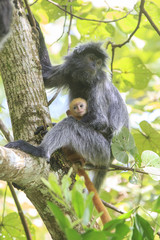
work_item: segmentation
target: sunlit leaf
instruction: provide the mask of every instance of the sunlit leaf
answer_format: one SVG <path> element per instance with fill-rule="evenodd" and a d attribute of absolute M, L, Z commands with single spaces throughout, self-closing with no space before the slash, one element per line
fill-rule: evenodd
<path fill-rule="evenodd" d="M 73 239 L 78 240 L 82 240 L 82 238 L 80 234 L 74 229 L 67 228 L 65 231 L 66 236 L 68 240 L 72 240 L 70 239 L 75 240 Z"/>
<path fill-rule="evenodd" d="M 143 89 L 146 87 L 147 87 L 149 81 L 151 80 L 152 74 L 148 68 L 144 65 L 140 58 L 136 57 L 128 58 L 127 57 L 119 60 L 114 63 L 114 69 L 113 80 L 116 86 L 122 91 L 126 91 L 130 89 L 131 88 L 139 89 Z"/>
<path fill-rule="evenodd" d="M 143 151 L 142 156 L 141 154 L 142 164 L 146 167 L 151 167 L 160 168 L 160 159 L 159 155 L 152 151 L 146 150 L 147 151 Z"/>
<path fill-rule="evenodd" d="M 155 200 L 157 201 L 153 202 L 152 207 L 153 205 L 152 210 L 152 211 L 160 213 L 160 196 Z"/>
<path fill-rule="evenodd" d="M 58 222 L 60 227 L 61 227 L 62 230 L 65 230 L 65 228 L 71 228 L 71 224 L 69 220 L 64 214 L 58 206 L 52 202 L 48 202 L 48 206 L 49 206 L 52 212 L 56 218 L 57 222 Z"/>
<path fill-rule="evenodd" d="M 93 230 L 91 230 L 82 235 L 83 238 L 81 239 L 86 240 L 98 240 L 96 239 L 106 240 L 106 237 L 105 232 L 101 231 L 98 231 L 100 232 Z"/>
<path fill-rule="evenodd" d="M 121 132 L 116 136 L 113 137 L 112 143 L 111 148 L 112 146 L 112 153 L 115 158 L 119 161 L 125 163 L 129 162 L 128 161 L 128 155 L 129 153 L 134 156 L 136 153 L 137 155 L 137 150 L 135 146 L 133 136 L 132 136 L 127 128 L 123 128 Z"/>
<path fill-rule="evenodd" d="M 3 218 L 3 223 L 0 227 L 0 239 L 13 240 L 13 239 L 22 240 L 26 240 L 26 236 L 24 230 L 24 229 L 19 216 L 16 212 L 13 212 L 7 215 Z M 34 232 L 33 228 L 27 219 L 27 222 L 29 225 L 30 232 L 32 233 L 32 236 L 34 236 Z"/>
<path fill-rule="evenodd" d="M 120 219 L 126 219 L 130 218 L 134 211 L 135 210 L 131 210 L 128 212 L 123 214 L 118 217 Z"/>
<path fill-rule="evenodd" d="M 149 240 L 154 240 L 153 230 L 150 225 L 150 223 L 148 223 L 145 219 L 140 216 L 141 215 L 136 214 L 134 221 L 133 231 L 132 240 L 144 240 L 142 239 Z"/>
<path fill-rule="evenodd" d="M 138 132 L 134 134 L 134 137 L 136 145 L 138 149 L 139 153 L 141 153 L 145 150 L 150 150 L 155 152 L 159 154 L 160 152 L 160 143 L 159 145 L 160 139 L 160 135 L 148 122 L 144 121 L 143 120 L 140 124 L 140 126 L 142 130 L 142 132 Z"/>

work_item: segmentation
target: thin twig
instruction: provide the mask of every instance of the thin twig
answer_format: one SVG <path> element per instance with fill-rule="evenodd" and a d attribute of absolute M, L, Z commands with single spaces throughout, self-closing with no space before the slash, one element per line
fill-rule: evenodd
<path fill-rule="evenodd" d="M 57 3 L 51 0 L 46 0 L 51 3 L 57 7 L 61 10 L 67 13 L 73 17 L 77 18 L 81 20 L 83 20 L 95 22 L 102 23 L 107 23 L 116 22 L 121 20 L 127 17 L 132 11 L 131 9 L 125 16 L 124 16 L 118 19 L 112 20 L 101 20 L 91 19 L 80 17 L 68 11 L 63 8 Z"/>
<path fill-rule="evenodd" d="M 27 240 L 32 240 L 31 234 L 29 230 L 28 225 L 26 221 L 25 217 L 23 213 L 23 211 L 21 207 L 18 199 L 14 189 L 11 183 L 9 182 L 7 182 L 8 185 L 12 194 L 14 200 L 19 214 L 22 224 L 24 228 L 25 233 L 27 238 Z"/>
<path fill-rule="evenodd" d="M 104 172 L 105 168 L 107 172 L 110 171 L 120 171 L 118 170 L 123 171 L 128 171 L 137 172 L 139 173 L 148 175 L 148 173 L 141 170 L 137 168 L 131 168 L 122 166 L 118 166 L 113 164 L 111 164 L 109 170 L 107 167 L 103 166 L 104 167 L 99 167 L 91 165 L 87 165 L 83 167 L 88 171 L 95 170 L 103 170 Z"/>
<path fill-rule="evenodd" d="M 10 132 L 5 125 L 1 119 L 0 120 L 0 130 L 3 134 L 7 140 L 8 141 L 10 142 L 13 141 L 13 138 L 11 134 L 10 133 Z"/>
<path fill-rule="evenodd" d="M 113 64 L 115 52 L 115 48 L 119 47 L 118 48 L 124 47 L 123 46 L 127 43 L 128 43 L 139 28 L 140 26 L 142 15 L 144 7 L 145 0 L 141 0 L 140 9 L 138 21 L 136 28 L 134 30 L 130 35 L 127 40 L 120 44 L 115 44 L 110 41 L 107 45 L 107 48 L 111 43 L 112 48 L 112 52 L 111 67 L 111 73 L 113 70 Z"/>
<path fill-rule="evenodd" d="M 135 168 L 131 168 L 122 166 L 118 166 L 113 164 L 110 165 L 111 169 L 110 167 L 109 171 L 118 170 L 125 171 L 129 171 L 136 172 L 148 175 L 149 174 L 139 169 Z"/>
<path fill-rule="evenodd" d="M 54 95 L 48 103 L 48 106 L 54 101 L 60 92 L 61 91 L 61 87 L 60 89 L 58 89 Z"/>
<path fill-rule="evenodd" d="M 68 31 L 67 35 L 68 33 L 68 48 L 67 52 L 69 52 L 71 45 L 71 35 L 70 35 L 72 23 L 73 17 L 74 16 L 70 15 L 70 21 Z M 72 6 L 70 6 L 70 13 L 72 13 Z"/>
<path fill-rule="evenodd" d="M 29 19 L 31 26 L 36 28 L 36 23 L 31 11 L 30 7 L 27 1 L 28 0 L 24 0 L 27 10 L 29 17 Z"/>
<path fill-rule="evenodd" d="M 36 1 L 29 5 L 31 6 L 38 2 L 38 0 L 34 0 Z"/>
<path fill-rule="evenodd" d="M 66 23 L 67 17 L 67 13 L 65 11 L 65 17 L 63 26 L 63 30 L 61 36 L 55 41 L 49 46 L 51 46 L 55 44 L 57 42 L 63 37 L 65 30 Z M 64 6 L 65 8 L 66 10 L 66 6 Z"/>
<path fill-rule="evenodd" d="M 160 31 L 153 21 L 151 17 L 149 15 L 147 11 L 143 8 L 142 13 L 143 11 L 143 13 L 146 17 L 147 18 L 151 25 L 155 30 L 158 34 L 159 35 L 160 35 Z"/>
<path fill-rule="evenodd" d="M 2 216 L 2 224 L 3 222 L 4 217 L 5 213 L 5 209 L 6 201 L 7 189 L 7 185 L 5 190 L 4 197 L 3 205 Z"/>
<path fill-rule="evenodd" d="M 101 199 L 101 200 L 105 206 L 121 214 L 127 213 L 120 210 L 113 205 L 109 203 L 108 203 L 105 201 Z"/>

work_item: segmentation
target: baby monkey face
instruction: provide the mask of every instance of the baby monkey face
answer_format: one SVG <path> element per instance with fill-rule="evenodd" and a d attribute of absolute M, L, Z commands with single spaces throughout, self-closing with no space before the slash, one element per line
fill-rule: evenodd
<path fill-rule="evenodd" d="M 76 99 L 75 99 L 71 102 L 70 107 L 70 109 L 72 116 L 77 117 L 81 117 L 85 114 L 87 113 L 87 103 L 84 99 L 78 98 Z"/>
<path fill-rule="evenodd" d="M 73 109 L 75 115 L 78 116 L 82 116 L 86 113 L 87 109 L 86 105 L 84 103 L 78 102 L 76 103 L 78 104 L 74 104 Z"/>

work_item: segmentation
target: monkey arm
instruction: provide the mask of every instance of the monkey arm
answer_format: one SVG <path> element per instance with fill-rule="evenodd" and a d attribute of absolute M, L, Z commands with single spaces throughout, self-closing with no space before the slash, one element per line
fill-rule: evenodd
<path fill-rule="evenodd" d="M 39 48 L 39 52 L 40 60 L 42 66 L 42 70 L 43 72 L 43 67 L 45 68 L 46 66 L 46 69 L 52 66 L 51 63 L 48 52 L 48 50 L 47 50 L 45 42 L 44 37 L 39 24 L 36 20 L 35 18 L 36 25 L 37 31 L 38 29 L 39 37 L 39 44 L 40 44 Z"/>
<path fill-rule="evenodd" d="M 45 88 L 51 88 L 56 87 L 56 88 L 65 86 L 65 78 L 63 72 L 64 72 L 63 68 L 63 64 L 52 66 L 46 46 L 43 34 L 40 27 L 39 23 L 35 20 L 37 29 L 39 33 L 39 44 L 40 44 L 39 48 L 39 52 L 40 60 L 42 67 L 42 71 Z"/>
<path fill-rule="evenodd" d="M 10 0 L 1 0 L 0 3 L 0 44 L 3 40 L 4 42 L 4 39 L 9 32 L 10 28 L 11 21 L 12 17 L 12 6 L 10 2 Z"/>
<path fill-rule="evenodd" d="M 118 131 L 122 129 L 121 128 L 125 126 L 125 127 L 129 128 L 129 118 L 127 108 L 119 92 L 115 86 L 110 82 L 109 81 L 111 94 L 106 94 L 106 97 L 108 97 L 109 106 L 108 110 L 109 114 L 109 125 L 113 133 Z"/>

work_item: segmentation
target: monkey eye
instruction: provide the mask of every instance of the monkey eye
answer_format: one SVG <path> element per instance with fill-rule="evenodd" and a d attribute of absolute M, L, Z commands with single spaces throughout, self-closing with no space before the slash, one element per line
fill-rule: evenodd
<path fill-rule="evenodd" d="M 102 60 L 100 59 L 99 58 L 96 62 L 98 66 L 101 66 L 102 64 Z"/>
<path fill-rule="evenodd" d="M 90 61 L 94 61 L 95 60 L 95 56 L 91 54 L 88 56 L 88 57 Z"/>
<path fill-rule="evenodd" d="M 84 105 L 82 104 L 80 105 L 81 109 Z"/>
<path fill-rule="evenodd" d="M 77 107 L 75 106 L 73 108 L 75 111 Z"/>

